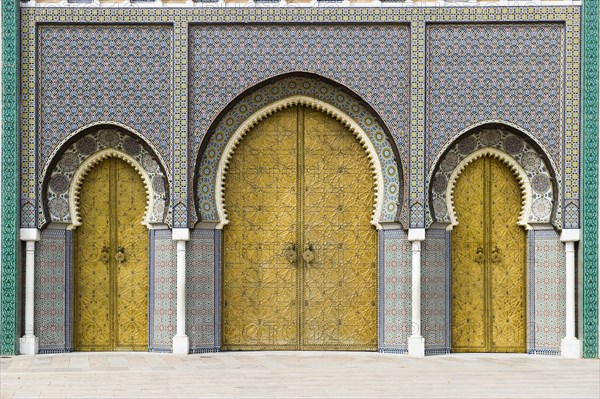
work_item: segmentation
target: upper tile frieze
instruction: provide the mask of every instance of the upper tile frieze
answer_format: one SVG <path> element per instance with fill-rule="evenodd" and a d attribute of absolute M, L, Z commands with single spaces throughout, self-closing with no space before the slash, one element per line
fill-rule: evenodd
<path fill-rule="evenodd" d="M 311 7 L 315 8 L 350 7 L 494 7 L 519 6 L 523 7 L 540 6 L 581 6 L 581 0 L 419 0 L 292 0 L 21 0 L 21 7 L 90 7 L 113 8 L 149 8 L 224 7 L 232 8 L 239 7 Z"/>

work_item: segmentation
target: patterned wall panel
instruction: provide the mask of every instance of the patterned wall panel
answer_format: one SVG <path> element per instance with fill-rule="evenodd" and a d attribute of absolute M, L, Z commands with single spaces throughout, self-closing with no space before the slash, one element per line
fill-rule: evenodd
<path fill-rule="evenodd" d="M 173 38 L 172 27 L 167 25 L 127 25 L 105 24 L 101 25 L 40 25 L 37 34 L 38 48 L 39 142 L 39 166 L 42 170 L 56 147 L 71 133 L 87 125 L 100 121 L 114 121 L 129 126 L 144 135 L 158 150 L 163 159 L 169 160 L 171 155 L 172 91 Z"/>
<path fill-rule="evenodd" d="M 177 277 L 176 250 L 176 242 L 172 240 L 171 230 L 150 230 L 150 281 L 149 314 L 149 350 L 156 352 L 170 352 L 172 348 L 172 339 L 176 335 L 177 293 L 176 283 Z"/>
<path fill-rule="evenodd" d="M 560 242 L 559 233 L 553 230 L 530 230 L 529 235 L 529 324 L 528 333 L 529 337 L 528 348 L 529 353 L 542 354 L 559 354 L 561 341 L 565 337 L 566 315 L 565 300 L 566 296 L 565 279 L 565 259 L 564 244 Z"/>
<path fill-rule="evenodd" d="M 438 353 L 448 353 L 450 349 L 450 306 L 450 288 L 449 233 L 444 230 L 429 229 L 426 234 L 426 238 L 422 245 L 422 292 L 421 297 L 422 311 L 422 334 L 425 339 L 426 352 L 431 354 Z"/>
<path fill-rule="evenodd" d="M 406 353 L 408 338 L 412 332 L 411 309 L 411 245 L 406 234 L 403 230 L 380 230 L 379 243 L 380 264 L 379 283 L 380 296 L 379 311 L 379 352 Z"/>
<path fill-rule="evenodd" d="M 41 234 L 41 238 L 36 247 L 35 293 L 34 306 L 35 334 L 39 339 L 39 347 L 40 353 L 52 353 L 69 352 L 71 348 L 71 330 L 70 326 L 71 292 L 71 232 L 64 230 L 44 230 Z"/>
<path fill-rule="evenodd" d="M 220 320 L 218 310 L 220 306 L 219 285 L 220 278 L 219 263 L 220 253 L 219 232 L 215 230 L 193 230 L 189 240 L 186 245 L 186 260 L 187 264 L 186 275 L 186 328 L 190 343 L 190 352 L 196 353 L 216 351 L 219 343 Z"/>

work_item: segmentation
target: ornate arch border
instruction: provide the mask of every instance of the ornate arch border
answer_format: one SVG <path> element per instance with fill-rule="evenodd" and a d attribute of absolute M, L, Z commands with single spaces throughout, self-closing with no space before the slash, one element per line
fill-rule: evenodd
<path fill-rule="evenodd" d="M 90 130 L 79 129 L 80 136 L 71 135 L 72 139 L 65 142 L 60 149 L 54 151 L 55 157 L 48 163 L 44 172 L 41 186 L 39 224 L 40 228 L 49 222 L 65 223 L 68 229 L 73 229 L 81 224 L 78 209 L 80 187 L 85 176 L 100 161 L 109 157 L 117 157 L 131 165 L 142 178 L 148 195 L 143 224 L 150 228 L 152 223 L 169 223 L 171 215 L 169 204 L 169 184 L 165 168 L 159 156 L 143 144 L 146 140 L 140 140 L 136 134 L 117 126 L 95 123 L 91 127 L 99 126 L 99 128 Z"/>
<path fill-rule="evenodd" d="M 517 224 L 529 229 L 531 228 L 528 223 L 530 219 L 531 209 L 533 201 L 533 190 L 527 173 L 515 159 L 508 154 L 502 151 L 492 147 L 485 147 L 470 154 L 460 162 L 452 172 L 446 190 L 446 201 L 450 223 L 447 229 L 450 230 L 459 223 L 455 215 L 454 202 L 454 190 L 456 182 L 458 178 L 465 168 L 473 162 L 485 156 L 491 156 L 505 163 L 511 170 L 519 182 L 522 196 L 521 210 Z"/>
<path fill-rule="evenodd" d="M 561 191 L 562 187 L 560 175 L 541 147 L 537 147 L 528 142 L 526 134 L 519 132 L 511 125 L 486 124 L 477 125 L 466 130 L 455 140 L 447 146 L 445 151 L 430 172 L 428 196 L 430 215 L 429 225 L 433 222 L 450 223 L 452 227 L 457 222 L 452 213 L 452 200 L 448 196 L 450 179 L 454 174 L 456 168 L 478 151 L 489 148 L 490 154 L 496 150 L 500 158 L 507 158 L 509 166 L 517 168 L 520 183 L 527 185 L 530 189 L 531 199 L 524 197 L 527 206 L 520 218 L 520 224 L 525 226 L 533 224 L 552 224 L 558 229 L 562 229 Z"/>
<path fill-rule="evenodd" d="M 269 83 L 254 90 L 235 101 L 233 106 L 221 117 L 210 135 L 205 138 L 206 145 L 199 153 L 194 176 L 194 207 L 196 214 L 190 216 L 191 225 L 195 224 L 198 218 L 203 221 L 221 222 L 217 204 L 218 190 L 222 190 L 221 182 L 217 182 L 217 173 L 221 170 L 220 163 L 227 146 L 243 122 L 251 119 L 253 115 L 273 104 L 295 97 L 305 97 L 309 103 L 316 104 L 331 115 L 345 115 L 346 124 L 364 132 L 364 140 L 372 145 L 374 155 L 380 163 L 382 187 L 379 200 L 382 203 L 377 222 L 393 222 L 398 220 L 400 207 L 402 203 L 402 214 L 407 213 L 403 195 L 406 190 L 406 183 L 402 178 L 401 164 L 398 159 L 395 145 L 376 115 L 368 106 L 355 96 L 316 75 L 293 74 L 277 77 Z"/>
<path fill-rule="evenodd" d="M 85 160 L 74 173 L 68 193 L 69 203 L 69 210 L 71 223 L 67 228 L 72 230 L 81 225 L 79 209 L 80 201 L 80 191 L 82 183 L 87 175 L 97 164 L 106 159 L 113 157 L 118 158 L 124 161 L 134 168 L 143 181 L 146 191 L 146 207 L 144 213 L 144 218 L 142 223 L 150 229 L 151 213 L 154 203 L 154 191 L 150 176 L 144 168 L 132 157 L 119 150 L 112 148 L 106 148 L 95 153 Z"/>
<path fill-rule="evenodd" d="M 282 99 L 267 106 L 254 113 L 240 125 L 228 142 L 220 158 L 216 179 L 216 203 L 219 222 L 215 228 L 221 229 L 228 222 L 227 213 L 224 202 L 224 191 L 227 171 L 231 158 L 242 139 L 254 126 L 267 117 L 280 110 L 297 105 L 303 105 L 324 112 L 344 124 L 357 138 L 367 153 L 374 179 L 375 191 L 375 201 L 372 213 L 371 222 L 377 229 L 381 229 L 380 221 L 383 204 L 383 175 L 379 158 L 371 141 L 362 128 L 351 118 L 342 111 L 332 105 L 311 97 L 301 95 L 297 95 Z"/>

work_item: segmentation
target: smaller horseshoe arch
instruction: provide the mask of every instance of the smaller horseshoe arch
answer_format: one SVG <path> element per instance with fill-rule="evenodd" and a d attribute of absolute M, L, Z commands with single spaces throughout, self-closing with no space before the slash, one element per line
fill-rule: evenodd
<path fill-rule="evenodd" d="M 487 147 L 474 152 L 461 161 L 457 167 L 455 168 L 450 176 L 446 190 L 446 197 L 448 214 L 450 221 L 449 230 L 458 224 L 455 212 L 454 203 L 454 191 L 457 180 L 464 169 L 469 165 L 480 158 L 490 156 L 500 160 L 509 167 L 519 182 L 522 196 L 521 210 L 517 223 L 527 229 L 531 228 L 528 224 L 530 217 L 533 192 L 529 179 L 524 169 L 509 155 L 497 149 L 491 147 Z"/>
<path fill-rule="evenodd" d="M 220 220 L 216 227 L 220 229 L 228 223 L 227 214 L 224 204 L 224 196 L 225 180 L 229 162 L 236 148 L 245 135 L 259 122 L 279 110 L 296 105 L 303 105 L 323 112 L 344 124 L 353 133 L 367 153 L 371 166 L 375 188 L 375 202 L 370 223 L 378 229 L 382 227 L 379 222 L 383 205 L 383 177 L 381 165 L 377 154 L 371 142 L 366 134 L 357 123 L 339 109 L 331 105 L 317 99 L 306 96 L 298 95 L 278 101 L 258 111 L 241 124 L 227 144 L 220 161 L 216 179 L 217 197 L 217 212 Z"/>
<path fill-rule="evenodd" d="M 119 158 L 132 166 L 141 177 L 146 188 L 147 197 L 144 223 L 148 228 L 154 223 L 162 223 L 169 224 L 170 218 L 168 183 L 167 175 L 161 162 L 138 138 L 113 127 L 101 127 L 87 133 L 68 144 L 49 167 L 42 189 L 42 197 L 44 201 L 44 211 L 40 216 L 40 228 L 48 222 L 65 223 L 70 230 L 80 225 L 78 207 L 79 189 L 84 178 L 91 169 L 102 160 L 111 157 Z"/>
<path fill-rule="evenodd" d="M 559 191 L 560 187 L 559 177 L 551 167 L 544 153 L 517 133 L 505 127 L 483 126 L 474 131 L 463 136 L 454 142 L 440 158 L 430 176 L 429 199 L 430 212 L 434 222 L 450 224 L 449 228 L 456 224 L 451 197 L 452 186 L 451 181 L 455 182 L 459 172 L 469 163 L 473 161 L 475 156 L 483 156 L 484 152 L 500 159 L 509 166 L 518 177 L 523 190 L 523 205 L 519 224 L 530 227 L 534 224 L 553 224 L 556 228 L 561 228 L 561 212 Z"/>

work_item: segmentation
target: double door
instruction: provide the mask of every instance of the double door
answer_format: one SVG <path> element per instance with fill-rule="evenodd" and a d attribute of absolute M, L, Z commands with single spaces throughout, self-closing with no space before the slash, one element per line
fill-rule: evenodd
<path fill-rule="evenodd" d="M 454 202 L 458 225 L 452 230 L 452 301 L 451 305 L 452 323 L 452 351 L 457 352 L 524 352 L 526 347 L 525 256 L 525 230 L 517 224 L 521 208 L 521 190 L 518 182 L 509 167 L 494 157 L 486 156 L 475 161 L 467 166 L 457 180 L 454 191 Z"/>
<path fill-rule="evenodd" d="M 142 223 L 146 205 L 146 191 L 141 178 L 131 166 L 117 158 L 107 158 L 94 167 L 85 178 L 80 189 L 80 213 L 82 224 L 75 230 L 75 278 L 74 341 L 76 350 L 87 351 L 137 350 L 147 350 L 148 346 L 148 236 L 147 229 Z"/>
<path fill-rule="evenodd" d="M 225 208 L 230 222 L 224 227 L 223 242 L 222 342 L 225 350 L 376 350 L 377 343 L 377 235 L 370 223 L 374 200 L 372 171 L 366 153 L 352 133 L 338 121 L 321 112 L 302 106 L 296 106 L 279 111 L 261 122 L 246 135 L 234 153 L 225 180 Z"/>

